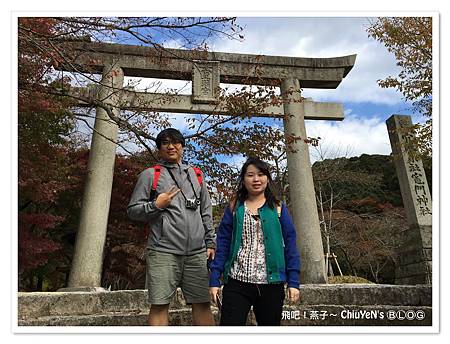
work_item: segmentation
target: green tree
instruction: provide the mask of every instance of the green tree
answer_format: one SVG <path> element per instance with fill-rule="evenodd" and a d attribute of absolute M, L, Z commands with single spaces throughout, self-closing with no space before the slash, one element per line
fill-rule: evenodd
<path fill-rule="evenodd" d="M 433 60 L 432 51 L 432 17 L 380 17 L 370 23 L 370 27 L 367 30 L 369 36 L 383 43 L 389 51 L 393 53 L 397 61 L 397 65 L 401 68 L 400 72 L 396 77 L 390 76 L 383 80 L 379 80 L 378 84 L 384 88 L 394 88 L 401 92 L 407 101 L 412 101 L 413 111 L 420 113 L 427 118 L 425 124 L 414 126 L 417 138 L 410 150 L 412 152 L 417 151 L 413 148 L 418 146 L 418 151 L 423 156 L 431 156 L 432 150 L 432 64 Z"/>

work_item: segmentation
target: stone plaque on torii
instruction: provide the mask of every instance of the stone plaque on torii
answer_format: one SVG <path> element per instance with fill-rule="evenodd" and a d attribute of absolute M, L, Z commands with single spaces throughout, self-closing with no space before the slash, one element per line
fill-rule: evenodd
<path fill-rule="evenodd" d="M 227 83 L 279 86 L 283 100 L 281 105 L 268 106 L 260 113 L 251 116 L 283 117 L 285 137 L 301 138 L 289 143 L 287 160 L 293 219 L 297 230 L 297 244 L 302 259 L 301 283 L 326 283 L 323 248 L 316 203 L 316 201 L 304 119 L 331 120 L 340 120 L 344 118 L 342 104 L 315 102 L 301 99 L 301 88 L 335 89 L 353 67 L 357 55 L 329 58 L 302 58 L 166 49 L 162 50 L 146 47 L 104 43 L 93 43 L 77 42 L 70 45 L 77 57 L 73 64 L 58 67 L 66 71 L 98 73 L 103 75 L 100 88 L 77 90 L 76 93 L 105 100 L 110 104 L 116 104 L 115 115 L 119 110 L 138 109 L 179 113 L 214 114 L 228 115 L 226 105 L 219 100 L 220 82 Z M 102 267 L 103 249 L 106 236 L 118 128 L 116 123 L 110 120 L 104 110 L 98 106 L 89 160 L 87 179 L 68 288 L 99 287 Z M 192 80 L 192 95 L 172 95 L 122 90 L 124 76 Z"/>

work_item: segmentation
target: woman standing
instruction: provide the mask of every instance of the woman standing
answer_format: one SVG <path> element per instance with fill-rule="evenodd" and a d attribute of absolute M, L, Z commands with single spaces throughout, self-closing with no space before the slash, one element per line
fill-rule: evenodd
<path fill-rule="evenodd" d="M 280 325 L 285 294 L 283 285 L 287 283 L 288 298 L 290 302 L 297 302 L 300 296 L 299 285 L 300 260 L 296 245 L 296 231 L 286 206 L 278 201 L 273 192 L 273 182 L 267 164 L 258 158 L 249 158 L 243 166 L 239 177 L 238 188 L 232 200 L 226 209 L 217 233 L 217 248 L 215 257 L 210 266 L 210 294 L 213 302 L 217 304 L 221 284 L 220 280 L 221 276 L 224 283 L 220 325 L 245 325 L 251 305 L 258 325 L 275 326 Z"/>

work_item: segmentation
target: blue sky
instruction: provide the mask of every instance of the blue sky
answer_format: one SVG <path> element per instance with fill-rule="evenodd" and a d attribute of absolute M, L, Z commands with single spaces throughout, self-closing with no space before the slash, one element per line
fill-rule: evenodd
<path fill-rule="evenodd" d="M 390 155 L 391 149 L 385 122 L 392 114 L 407 114 L 413 116 L 413 122 L 424 121 L 424 117 L 412 113 L 411 104 L 405 103 L 401 94 L 394 89 L 384 89 L 378 86 L 377 80 L 384 79 L 389 76 L 397 76 L 400 70 L 392 53 L 389 53 L 384 45 L 369 37 L 366 30 L 376 17 L 370 17 L 329 14 L 329 16 L 268 16 L 238 17 L 237 24 L 243 27 L 244 40 L 231 40 L 224 37 L 216 37 L 208 42 L 211 51 L 250 54 L 301 57 L 336 57 L 357 54 L 354 67 L 337 88 L 329 90 L 311 89 L 303 89 L 302 95 L 317 101 L 343 103 L 345 119 L 339 122 L 319 120 L 306 122 L 307 133 L 309 137 L 320 137 L 320 153 L 316 148 L 310 147 L 311 162 L 326 158 L 359 156 L 363 154 L 379 154 Z M 125 77 L 125 85 L 139 81 L 137 89 L 147 89 L 152 92 L 161 92 L 165 89 L 179 89 L 181 94 L 191 94 L 191 81 L 162 80 L 145 78 L 131 78 Z M 186 134 L 190 134 L 182 114 L 172 114 L 171 119 L 172 126 L 179 129 Z M 160 37 L 156 34 L 155 39 L 164 39 L 164 47 L 181 48 L 184 42 L 177 40 L 177 35 L 170 37 Z M 126 139 L 125 147 L 131 151 L 137 148 Z M 90 135 L 92 131 L 81 124 L 80 130 Z M 278 126 L 282 131 L 282 122 L 272 120 L 271 125 Z M 128 38 L 125 43 L 119 38 L 125 44 L 141 44 Z M 234 161 L 238 167 L 244 158 L 237 157 Z M 125 153 L 119 146 L 118 153 Z M 232 159 L 224 159 L 228 162 Z"/>
<path fill-rule="evenodd" d="M 391 150 L 385 122 L 392 114 L 412 114 L 410 105 L 404 102 L 400 93 L 393 89 L 383 89 L 378 86 L 377 80 L 397 75 L 399 71 L 394 56 L 388 52 L 384 45 L 368 37 L 366 29 L 374 18 L 362 17 L 238 17 L 237 23 L 244 27 L 245 38 L 242 42 L 223 38 L 210 42 L 210 47 L 213 51 L 298 57 L 333 57 L 357 54 L 356 62 L 352 70 L 336 90 L 303 89 L 303 97 L 311 97 L 316 101 L 343 102 L 346 117 L 342 122 L 320 121 L 307 121 L 306 125 L 308 136 L 321 137 L 321 144 L 328 153 L 324 158 L 332 158 L 336 155 L 358 156 L 364 153 L 371 154 L 390 154 Z M 176 114 L 173 118 L 173 125 L 181 129 L 184 127 L 182 117 Z M 174 81 L 164 83 L 162 87 L 180 87 L 187 82 Z M 175 40 L 166 42 L 168 47 L 179 47 L 180 43 Z M 311 149 L 311 157 L 313 161 L 318 158 Z M 413 116 L 413 121 L 424 120 L 419 116 Z M 185 89 L 184 93 L 190 93 L 190 84 Z"/>

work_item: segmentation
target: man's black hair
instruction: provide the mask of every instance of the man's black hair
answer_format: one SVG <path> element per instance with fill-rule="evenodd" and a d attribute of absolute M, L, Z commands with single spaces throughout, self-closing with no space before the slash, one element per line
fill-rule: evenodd
<path fill-rule="evenodd" d="M 185 144 L 185 140 L 181 132 L 176 129 L 172 128 L 168 128 L 163 130 L 157 135 L 156 139 L 156 143 L 158 150 L 159 148 L 160 150 L 162 141 L 167 139 L 173 142 L 174 143 L 181 143 L 184 148 Z"/>

